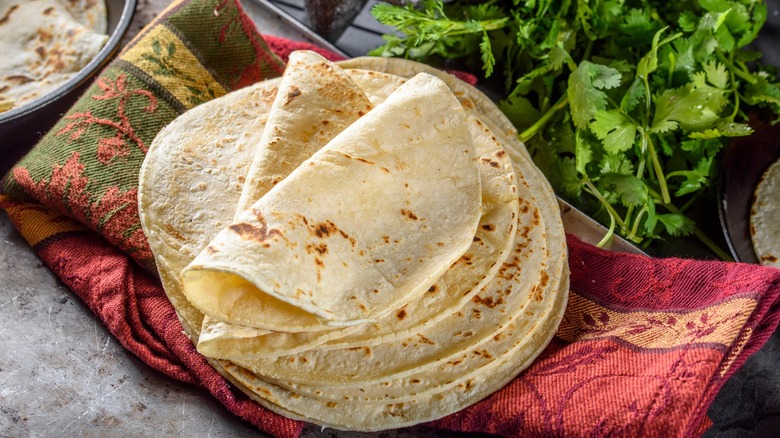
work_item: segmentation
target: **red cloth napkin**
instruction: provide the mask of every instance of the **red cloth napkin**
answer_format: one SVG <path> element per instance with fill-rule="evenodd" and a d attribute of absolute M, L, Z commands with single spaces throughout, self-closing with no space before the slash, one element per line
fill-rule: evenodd
<path fill-rule="evenodd" d="M 436 428 L 511 436 L 697 435 L 707 427 L 706 409 L 725 381 L 767 340 L 779 323 L 780 270 L 743 264 L 673 259 L 664 260 L 602 251 L 569 236 L 571 287 L 570 303 L 555 339 L 534 364 L 503 389 L 468 409 L 428 424 Z M 61 133 L 76 114 L 85 114 L 82 104 L 104 105 L 114 95 L 129 96 L 134 92 L 132 78 L 120 79 L 124 73 L 133 71 L 127 49 L 121 59 L 106 71 L 93 88 L 39 146 L 10 174 L 16 175 L 14 193 L 0 197 L 0 205 L 47 266 L 89 306 L 127 350 L 169 377 L 205 388 L 230 411 L 268 433 L 280 437 L 296 437 L 304 425 L 269 412 L 235 389 L 206 362 L 187 338 L 157 279 L 141 267 L 148 263 L 144 240 L 132 240 L 137 222 L 131 174 L 123 187 L 110 189 L 95 200 L 87 195 L 89 169 L 83 154 L 93 150 L 116 170 L 129 169 L 134 152 L 112 128 L 80 150 L 73 146 L 88 135 L 69 140 Z M 221 21 L 214 38 L 224 45 L 240 39 L 234 52 L 247 62 L 210 71 L 227 90 L 243 86 L 276 70 L 277 63 L 235 0 L 192 0 L 173 7 L 160 21 L 178 37 L 202 38 L 210 27 L 179 19 L 177 13 Z M 167 98 L 175 110 L 177 100 L 138 88 L 145 102 L 136 109 L 140 119 L 125 116 L 125 127 L 146 124 L 143 111 L 152 112 L 150 95 L 162 106 Z M 282 58 L 305 45 L 267 36 L 268 47 Z M 152 53 L 172 52 L 169 46 L 151 44 Z M 48 165 L 49 180 L 38 177 Z M 64 141 L 57 149 L 50 144 L 57 139 Z M 161 30 L 149 27 L 147 35 Z M 65 201 L 82 202 L 74 207 Z"/>

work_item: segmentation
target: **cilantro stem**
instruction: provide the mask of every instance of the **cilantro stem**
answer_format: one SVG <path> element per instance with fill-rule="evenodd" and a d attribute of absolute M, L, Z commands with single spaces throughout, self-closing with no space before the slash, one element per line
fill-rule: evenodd
<path fill-rule="evenodd" d="M 731 87 L 733 92 L 734 98 L 734 109 L 730 117 L 732 121 L 736 118 L 739 113 L 740 101 L 740 97 L 738 89 L 738 84 L 736 80 L 734 71 L 730 71 Z M 729 61 L 733 61 L 733 51 L 729 57 Z"/>
<path fill-rule="evenodd" d="M 695 237 L 701 241 L 706 246 L 719 258 L 724 261 L 735 261 L 730 255 L 726 253 L 705 234 L 698 226 L 694 225 L 693 232 Z M 683 215 L 685 214 L 683 212 L 671 203 L 665 203 L 661 205 L 671 213 Z M 648 187 L 651 196 L 658 198 L 660 196 L 653 189 Z"/>
<path fill-rule="evenodd" d="M 604 207 L 608 212 L 617 222 L 620 227 L 625 230 L 625 225 L 624 221 L 620 218 L 619 214 L 615 211 L 611 204 L 603 197 L 598 189 L 593 185 L 591 181 L 585 180 L 584 182 L 585 188 L 588 192 L 596 198 Z"/>
<path fill-rule="evenodd" d="M 637 237 L 636 235 L 640 221 L 641 217 L 645 214 L 647 213 L 647 208 L 648 207 L 644 206 L 643 207 L 637 214 L 633 222 L 633 226 L 632 226 L 630 234 L 627 237 L 632 240 L 636 241 Z"/>
<path fill-rule="evenodd" d="M 715 52 L 719 60 L 725 64 L 729 69 L 732 72 L 739 76 L 746 81 L 753 85 L 757 84 L 757 81 L 750 72 L 745 71 L 737 66 L 724 56 L 720 50 L 716 50 Z"/>
<path fill-rule="evenodd" d="M 649 134 L 647 131 L 643 130 L 642 135 L 646 138 L 648 149 L 648 153 L 650 156 L 651 160 L 661 192 L 662 199 L 665 204 L 671 204 L 671 199 L 665 176 L 658 157 Z"/>
<path fill-rule="evenodd" d="M 532 125 L 521 133 L 519 135 L 520 142 L 526 142 L 539 132 L 557 112 L 564 108 L 568 105 L 568 97 L 565 93 L 543 116 Z"/>
<path fill-rule="evenodd" d="M 615 218 L 614 216 L 610 215 L 610 225 L 607 232 L 603 237 L 597 244 L 596 246 L 600 248 L 604 247 L 609 241 L 614 234 L 615 227 L 616 223 Z"/>

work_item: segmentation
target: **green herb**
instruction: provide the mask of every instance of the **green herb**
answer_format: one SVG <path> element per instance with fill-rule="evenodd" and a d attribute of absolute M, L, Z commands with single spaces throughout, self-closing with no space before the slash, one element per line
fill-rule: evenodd
<path fill-rule="evenodd" d="M 666 235 L 696 235 L 724 259 L 729 257 L 708 239 L 685 214 L 710 186 L 716 174 L 718 155 L 730 138 L 752 134 L 747 115 L 752 106 L 765 108 L 775 119 L 780 113 L 780 90 L 772 67 L 760 65 L 760 54 L 744 48 L 756 38 L 767 17 L 767 6 L 759 0 L 701 0 L 689 2 L 666 2 L 654 0 L 536 0 L 490 1 L 474 4 L 461 0 L 446 5 L 437 0 L 424 0 L 418 5 L 396 6 L 380 3 L 371 11 L 379 21 L 397 28 L 397 33 L 385 36 L 387 43 L 371 53 L 384 56 L 402 56 L 433 62 L 443 59 L 456 59 L 504 87 L 504 98 L 497 104 L 517 127 L 536 162 L 559 193 L 625 237 L 643 246 Z"/>

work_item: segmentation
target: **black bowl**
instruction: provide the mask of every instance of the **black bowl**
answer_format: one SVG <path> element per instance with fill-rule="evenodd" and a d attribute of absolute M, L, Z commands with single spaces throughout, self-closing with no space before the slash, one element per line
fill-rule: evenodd
<path fill-rule="evenodd" d="M 753 248 L 750 230 L 750 213 L 756 187 L 767 168 L 780 157 L 780 124 L 773 126 L 760 128 L 750 136 L 734 140 L 727 149 L 723 157 L 722 174 L 720 189 L 720 219 L 730 250 L 735 260 L 750 263 L 758 263 L 758 259 Z"/>
<path fill-rule="evenodd" d="M 29 103 L 0 114 L 0 172 L 4 173 L 17 159 L 40 139 L 70 107 L 85 90 L 91 80 L 108 62 L 118 49 L 121 40 L 128 28 L 136 7 L 136 0 L 106 0 L 109 38 L 105 45 L 92 60 L 71 79 L 53 91 Z"/>

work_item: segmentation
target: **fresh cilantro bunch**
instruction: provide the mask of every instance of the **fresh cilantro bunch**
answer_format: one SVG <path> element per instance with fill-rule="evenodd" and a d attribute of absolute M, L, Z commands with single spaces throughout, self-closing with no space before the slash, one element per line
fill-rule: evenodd
<path fill-rule="evenodd" d="M 441 59 L 457 59 L 467 66 L 478 66 L 489 80 L 500 83 L 506 95 L 498 105 L 517 127 L 536 162 L 559 193 L 610 227 L 610 234 L 615 231 L 640 245 L 668 235 L 696 235 L 722 258 L 729 258 L 685 215 L 715 178 L 719 153 L 731 137 L 749 135 L 748 110 L 762 106 L 773 120 L 780 112 L 780 93 L 774 68 L 760 65 L 761 53 L 744 49 L 756 38 L 766 19 L 767 6 L 760 0 L 707 0 L 672 2 L 649 0 L 522 0 L 473 3 L 463 0 L 444 5 L 440 0 L 424 0 L 416 6 L 376 5 L 371 13 L 381 22 L 394 27 L 398 32 L 385 36 L 387 43 L 371 54 L 387 56 L 404 56 L 431 62 Z"/>

